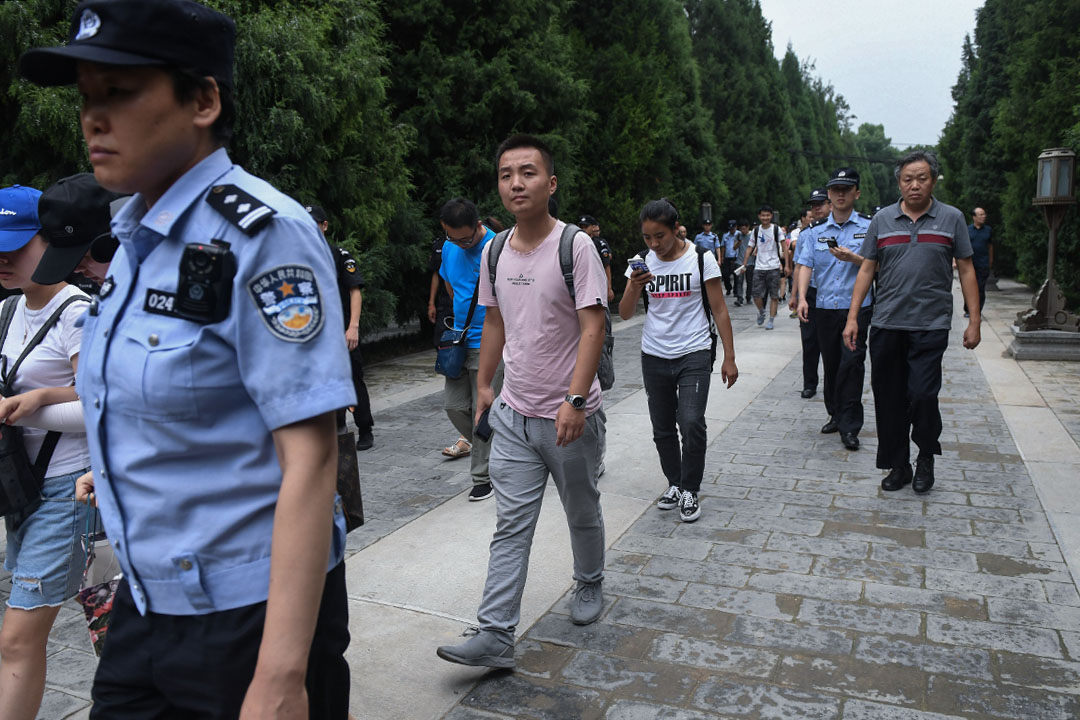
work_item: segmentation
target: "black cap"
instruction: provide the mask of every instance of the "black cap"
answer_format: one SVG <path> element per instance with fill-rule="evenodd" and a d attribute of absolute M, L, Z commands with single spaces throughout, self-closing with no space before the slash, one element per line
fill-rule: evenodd
<path fill-rule="evenodd" d="M 729 219 L 727 222 L 728 227 L 734 227 L 737 225 L 737 221 L 734 219 Z"/>
<path fill-rule="evenodd" d="M 811 205 L 821 202 L 828 202 L 828 197 L 826 189 L 822 187 L 813 188 L 807 201 Z"/>
<path fill-rule="evenodd" d="M 859 173 L 854 167 L 842 167 L 833 172 L 826 186 L 828 188 L 842 186 L 853 186 L 858 187 L 859 183 Z"/>
<path fill-rule="evenodd" d="M 321 206 L 312 205 L 304 207 L 307 211 L 318 225 L 329 220 L 325 212 Z"/>
<path fill-rule="evenodd" d="M 32 277 L 34 282 L 44 285 L 49 285 L 61 282 L 70 276 L 94 243 L 100 239 L 111 240 L 110 221 L 110 203 L 123 196 L 101 187 L 90 173 L 81 173 L 61 180 L 44 191 L 39 199 L 38 212 L 42 227 L 40 233 L 48 245 Z"/>
<path fill-rule="evenodd" d="M 215 78 L 219 83 L 232 87 L 235 26 L 231 18 L 190 0 L 85 0 L 77 6 L 72 21 L 66 46 L 32 49 L 24 53 L 19 60 L 19 73 L 36 84 L 46 86 L 73 84 L 76 80 L 76 61 L 88 61 L 106 64 L 130 66 L 160 65 L 193 70 Z"/>
<path fill-rule="evenodd" d="M 578 222 L 579 227 L 583 227 L 582 228 L 594 225 L 598 225 L 597 220 L 593 216 L 589 215 L 582 215 Z"/>

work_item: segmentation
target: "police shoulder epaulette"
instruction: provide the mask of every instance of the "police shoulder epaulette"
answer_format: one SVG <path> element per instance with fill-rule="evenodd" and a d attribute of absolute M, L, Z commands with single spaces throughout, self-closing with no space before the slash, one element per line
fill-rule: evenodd
<path fill-rule="evenodd" d="M 226 184 L 213 186 L 206 199 L 209 204 L 229 221 L 247 235 L 253 236 L 271 221 L 276 211 L 242 189 L 232 184 Z"/>
<path fill-rule="evenodd" d="M 825 223 L 828 221 L 828 217 L 826 217 L 815 221 L 811 223 L 808 227 L 813 228 L 811 227 L 816 227 Z"/>
<path fill-rule="evenodd" d="M 867 220 L 872 220 L 874 216 L 859 212 L 858 211 L 857 215 Z"/>

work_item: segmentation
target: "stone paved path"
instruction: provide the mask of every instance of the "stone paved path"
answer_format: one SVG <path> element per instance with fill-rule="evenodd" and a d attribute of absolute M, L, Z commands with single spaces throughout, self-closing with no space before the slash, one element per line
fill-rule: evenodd
<path fill-rule="evenodd" d="M 864 720 L 902 720 L 1070 718 L 1080 717 L 1080 598 L 1019 452 L 974 354 L 962 351 L 955 336 L 945 366 L 943 456 L 938 462 L 939 486 L 925 500 L 906 490 L 888 497 L 878 489 L 872 399 L 866 382 L 867 423 L 860 452 L 847 453 L 836 438 L 816 432 L 825 419 L 820 395 L 809 401 L 798 398 L 800 358 L 792 351 L 786 366 L 716 437 L 709 450 L 702 519 L 686 526 L 651 506 L 622 536 L 612 536 L 605 587 L 609 602 L 601 622 L 583 629 L 569 624 L 565 597 L 522 633 L 517 652 L 518 672 L 460 675 L 456 666 L 439 667 L 445 676 L 463 677 L 457 705 L 433 714 L 410 702 L 409 687 L 395 690 L 398 719 L 601 718 L 612 720 L 758 718 Z M 461 503 L 469 484 L 467 460 L 447 461 L 438 452 L 455 437 L 443 412 L 429 353 L 369 368 L 376 423 L 376 448 L 361 455 L 367 524 L 348 536 L 350 564 L 407 528 L 420 527 L 446 503 Z M 86 718 L 94 666 L 78 610 L 68 605 L 50 637 L 48 690 L 39 719 Z M 1076 439 L 1075 365 L 1025 363 L 1024 370 Z M 605 399 L 609 409 L 640 396 L 639 327 L 631 322 L 617 332 L 617 386 Z M 369 666 L 353 658 L 354 715 L 367 720 L 363 696 L 370 691 Z M 752 309 L 733 309 L 736 332 L 757 333 Z M 375 610 L 354 600 L 350 606 L 354 621 Z M 354 630 L 354 649 L 363 657 L 386 648 L 362 648 Z M 433 654 L 434 638 L 417 637 L 426 654 Z M 0 572 L 0 599 L 9 580 Z"/>
<path fill-rule="evenodd" d="M 701 520 L 689 526 L 652 507 L 613 545 L 605 585 L 609 603 L 600 622 L 583 630 L 568 623 L 566 597 L 528 631 L 518 648 L 518 673 L 491 673 L 445 718 L 452 720 L 507 718 L 605 718 L 609 720 L 756 718 L 872 720 L 944 720 L 950 718 L 1074 719 L 1080 716 L 1080 598 L 1028 475 L 974 355 L 961 349 L 957 331 L 946 357 L 941 401 L 944 429 L 935 490 L 923 499 L 909 490 L 884 494 L 874 462 L 873 402 L 867 385 L 863 449 L 853 454 L 817 430 L 825 418 L 820 397 L 803 402 L 797 357 L 710 446 Z"/>

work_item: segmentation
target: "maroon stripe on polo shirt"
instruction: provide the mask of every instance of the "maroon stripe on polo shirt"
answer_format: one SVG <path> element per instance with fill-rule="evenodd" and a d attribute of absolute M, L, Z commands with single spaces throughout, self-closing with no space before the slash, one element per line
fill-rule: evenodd
<path fill-rule="evenodd" d="M 918 233 L 917 242 L 922 243 L 930 243 L 951 246 L 953 242 L 952 238 L 944 235 L 931 233 Z"/>
<path fill-rule="evenodd" d="M 879 249 L 884 247 L 909 243 L 910 239 L 910 235 L 907 232 L 884 236 L 879 236 L 877 242 L 877 246 Z"/>

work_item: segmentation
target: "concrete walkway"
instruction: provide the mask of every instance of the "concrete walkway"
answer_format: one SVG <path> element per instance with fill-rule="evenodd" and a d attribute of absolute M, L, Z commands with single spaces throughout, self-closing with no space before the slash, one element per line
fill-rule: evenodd
<path fill-rule="evenodd" d="M 948 718 L 1074 718 L 1080 715 L 1080 532 L 1080 368 L 1061 362 L 1015 362 L 1002 356 L 1013 314 L 1031 300 L 1026 290 L 1005 282 L 990 296 L 982 346 L 974 352 L 961 349 L 959 303 L 941 397 L 945 428 L 936 489 L 927 497 L 879 491 L 872 398 L 867 377 L 863 449 L 853 453 L 817 430 L 826 419 L 820 396 L 802 401 L 797 323 L 782 312 L 773 332 L 756 327 L 752 308 L 733 309 L 740 380 L 725 390 L 716 374 L 709 404 L 710 447 L 699 522 L 684 525 L 652 504 L 665 486 L 654 451 L 639 367 L 640 317 L 616 326 L 617 385 L 606 397 L 609 442 L 606 474 L 601 480 L 608 544 L 605 615 L 593 626 L 577 628 L 566 617 L 571 564 L 565 521 L 551 485 L 536 537 L 513 674 L 460 667 L 439 660 L 433 652 L 475 621 L 494 521 L 494 502 L 467 503 L 468 460 L 445 460 L 438 451 L 457 437 L 441 410 L 441 385 L 428 352 L 368 369 L 376 421 L 376 447 L 360 455 L 368 523 L 349 536 L 348 582 L 351 614 L 352 713 L 360 720 L 472 720 L 500 718 L 671 720 L 734 718 L 933 720 Z M 85 717 L 93 667 L 80 615 L 66 606 L 50 643 L 49 688 L 40 718 Z"/>

